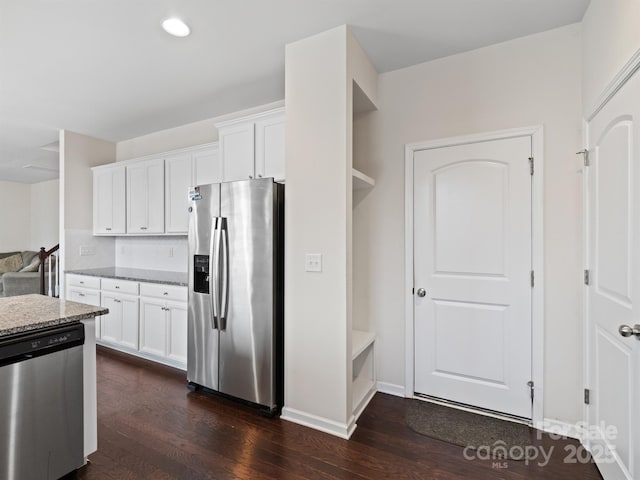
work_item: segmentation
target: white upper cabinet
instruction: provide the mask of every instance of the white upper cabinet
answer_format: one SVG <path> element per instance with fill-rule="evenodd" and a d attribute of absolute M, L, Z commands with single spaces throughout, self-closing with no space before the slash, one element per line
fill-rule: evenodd
<path fill-rule="evenodd" d="M 164 216 L 164 159 L 154 159 L 133 164 L 127 167 L 127 233 L 140 234 L 153 234 L 164 233 Z"/>
<path fill-rule="evenodd" d="M 112 166 L 94 170 L 93 179 L 93 230 L 95 235 L 105 235 L 124 234 L 126 227 L 125 214 L 126 210 L 125 201 L 125 166 Z"/>
<path fill-rule="evenodd" d="M 171 156 L 165 158 L 165 232 L 178 234 L 183 233 L 187 233 L 189 220 L 188 213 L 189 200 L 188 197 L 188 192 L 193 183 L 193 167 L 191 155 L 187 153 Z"/>
<path fill-rule="evenodd" d="M 222 159 L 224 181 L 244 180 L 253 178 L 255 173 L 254 168 L 254 126 L 253 122 L 242 123 L 219 128 L 219 135 L 220 151 Z"/>
<path fill-rule="evenodd" d="M 275 115 L 257 120 L 255 124 L 255 173 L 257 178 L 267 177 L 272 177 L 277 181 L 283 181 L 285 178 L 285 123 L 284 110 Z"/>
<path fill-rule="evenodd" d="M 223 182 L 222 162 L 219 155 L 217 143 L 211 143 L 146 157 L 93 168 L 93 207 L 94 235 L 187 235 L 188 229 L 189 190 L 192 186 Z"/>
<path fill-rule="evenodd" d="M 202 185 L 222 182 L 223 178 L 222 163 L 220 158 L 217 144 L 197 149 L 193 151 L 192 156 L 194 175 L 194 185 Z"/>
<path fill-rule="evenodd" d="M 272 177 L 278 181 L 283 181 L 285 177 L 284 145 L 285 125 L 284 107 L 274 110 L 218 124 L 220 151 L 224 181 L 229 181 L 267 177 Z"/>

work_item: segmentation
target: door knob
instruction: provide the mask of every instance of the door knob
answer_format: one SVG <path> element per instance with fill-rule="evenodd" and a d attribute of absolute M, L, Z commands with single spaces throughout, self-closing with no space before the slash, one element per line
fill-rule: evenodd
<path fill-rule="evenodd" d="M 621 336 L 626 337 L 630 337 L 635 335 L 640 341 L 640 324 L 637 324 L 632 327 L 631 327 L 627 325 L 621 325 L 618 330 Z"/>
<path fill-rule="evenodd" d="M 417 293 L 417 296 L 422 298 L 426 296 L 426 290 L 423 288 L 419 288 L 416 293 Z"/>

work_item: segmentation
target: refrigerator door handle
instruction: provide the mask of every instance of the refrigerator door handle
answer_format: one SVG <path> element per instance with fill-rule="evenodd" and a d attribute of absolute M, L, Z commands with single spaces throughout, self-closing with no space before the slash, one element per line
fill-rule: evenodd
<path fill-rule="evenodd" d="M 222 271 L 221 275 L 220 316 L 220 330 L 222 331 L 226 330 L 229 304 L 229 241 L 227 223 L 227 218 L 221 218 L 221 239 L 223 254 L 221 269 Z"/>
<path fill-rule="evenodd" d="M 209 262 L 210 260 L 209 270 L 210 274 L 209 281 L 209 291 L 212 313 L 212 329 L 218 329 L 218 319 L 219 315 L 218 311 L 219 303 L 219 258 L 220 244 L 219 217 L 214 217 L 214 226 L 211 237 L 210 251 Z"/>

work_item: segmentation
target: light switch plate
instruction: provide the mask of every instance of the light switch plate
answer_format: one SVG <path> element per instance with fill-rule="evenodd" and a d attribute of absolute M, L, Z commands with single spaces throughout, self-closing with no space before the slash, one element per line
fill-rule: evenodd
<path fill-rule="evenodd" d="M 322 254 L 306 254 L 305 265 L 305 271 L 310 272 L 322 272 Z"/>

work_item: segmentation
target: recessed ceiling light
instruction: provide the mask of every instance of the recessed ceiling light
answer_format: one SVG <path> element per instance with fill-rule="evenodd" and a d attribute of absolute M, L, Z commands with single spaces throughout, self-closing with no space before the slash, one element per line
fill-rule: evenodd
<path fill-rule="evenodd" d="M 190 30 L 189 26 L 180 19 L 173 17 L 163 21 L 162 26 L 165 31 L 170 34 L 177 37 L 185 37 L 190 34 Z"/>

